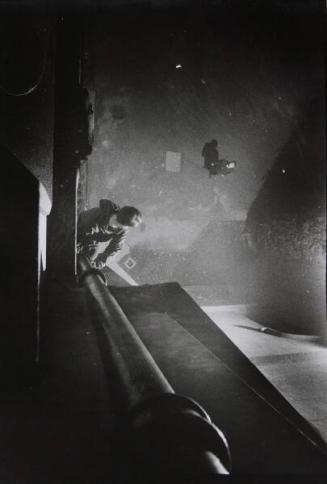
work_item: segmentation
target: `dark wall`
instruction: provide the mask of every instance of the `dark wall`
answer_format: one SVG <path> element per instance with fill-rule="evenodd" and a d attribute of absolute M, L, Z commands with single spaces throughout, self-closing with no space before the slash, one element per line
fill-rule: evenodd
<path fill-rule="evenodd" d="M 26 10 L 23 3 L 19 6 L 14 3 L 0 6 L 0 129 L 1 161 L 1 252 L 2 256 L 0 312 L 1 316 L 1 379 L 4 384 L 16 388 L 26 384 L 30 385 L 36 369 L 38 354 L 39 317 L 41 268 L 40 264 L 41 250 L 45 268 L 45 232 L 45 220 L 51 206 L 52 184 L 53 110 L 53 80 L 54 56 L 53 47 L 55 18 L 42 13 Z M 40 190 L 39 181 L 43 184 L 45 190 Z M 42 225 L 38 223 L 42 217 Z M 44 211 L 41 216 L 40 208 Z"/>
<path fill-rule="evenodd" d="M 0 143 L 8 148 L 43 184 L 50 198 L 52 197 L 52 158 L 53 136 L 53 85 L 54 53 L 53 49 L 55 17 L 38 11 L 24 10 L 23 4 L 21 10 L 11 9 L 7 6 L 1 7 L 0 34 L 0 138 Z"/>

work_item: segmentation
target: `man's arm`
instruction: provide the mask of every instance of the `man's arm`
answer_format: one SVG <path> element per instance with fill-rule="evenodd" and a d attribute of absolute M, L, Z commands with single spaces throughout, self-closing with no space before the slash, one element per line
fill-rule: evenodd
<path fill-rule="evenodd" d="M 113 236 L 109 244 L 105 250 L 104 253 L 107 257 L 107 258 L 115 255 L 121 250 L 126 237 L 125 231 L 121 231 Z"/>
<path fill-rule="evenodd" d="M 107 262 L 109 258 L 111 258 L 117 254 L 121 249 L 123 245 L 126 235 L 124 231 L 121 231 L 113 236 L 110 242 L 106 248 L 102 253 L 98 255 L 94 262 L 97 267 L 102 268 Z"/>

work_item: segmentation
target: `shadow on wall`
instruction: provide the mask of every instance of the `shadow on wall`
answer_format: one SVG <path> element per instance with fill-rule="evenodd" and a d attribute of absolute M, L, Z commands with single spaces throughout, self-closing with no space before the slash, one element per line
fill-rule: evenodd
<path fill-rule="evenodd" d="M 253 272 L 256 288 L 256 309 L 249 315 L 258 321 L 282 331 L 317 335 L 326 334 L 325 289 L 326 249 L 326 202 L 324 148 L 324 119 L 321 98 L 315 98 L 305 109 L 303 119 L 294 129 L 288 141 L 284 146 L 273 167 L 267 174 L 257 197 L 250 208 L 246 224 L 245 235 L 254 254 Z"/>

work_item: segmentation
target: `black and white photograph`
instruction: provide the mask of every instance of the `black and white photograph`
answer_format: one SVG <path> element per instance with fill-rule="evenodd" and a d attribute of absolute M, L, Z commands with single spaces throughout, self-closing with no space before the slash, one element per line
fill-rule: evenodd
<path fill-rule="evenodd" d="M 0 5 L 0 243 L 1 247 L 0 328 L 0 484 L 203 484 L 214 482 L 264 484 L 325 484 L 327 480 L 327 335 L 326 312 L 326 83 L 325 78 L 326 0 L 1 0 Z"/>

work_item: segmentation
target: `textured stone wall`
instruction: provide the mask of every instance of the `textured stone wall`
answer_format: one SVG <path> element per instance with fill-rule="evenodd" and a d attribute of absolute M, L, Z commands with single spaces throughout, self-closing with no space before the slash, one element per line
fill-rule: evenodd
<path fill-rule="evenodd" d="M 322 86 L 321 52 L 317 48 L 318 39 L 312 36 L 314 20 L 290 14 L 263 17 L 261 22 L 238 17 L 227 11 L 211 16 L 187 11 L 182 14 L 149 16 L 136 14 L 104 19 L 96 24 L 97 43 L 95 69 L 96 116 L 94 149 L 89 161 L 88 205 L 96 206 L 100 198 L 107 197 L 122 205 L 135 204 L 144 214 L 145 224 L 142 230 L 131 233 L 128 241 L 137 264 L 131 271 L 141 283 L 154 282 L 175 279 L 187 284 L 218 284 L 222 279 L 233 285 L 237 277 L 231 278 L 231 272 L 238 271 L 239 281 L 248 271 L 249 258 L 239 228 L 237 250 L 232 242 L 226 222 L 233 222 L 240 228 L 247 217 L 248 211 L 264 183 L 263 178 L 272 167 L 302 116 L 302 101 Z M 237 169 L 230 176 L 209 178 L 201 157 L 202 145 L 213 138 L 218 138 L 220 157 L 237 160 Z M 182 163 L 180 172 L 166 171 L 165 154 L 168 150 L 181 153 Z"/>

